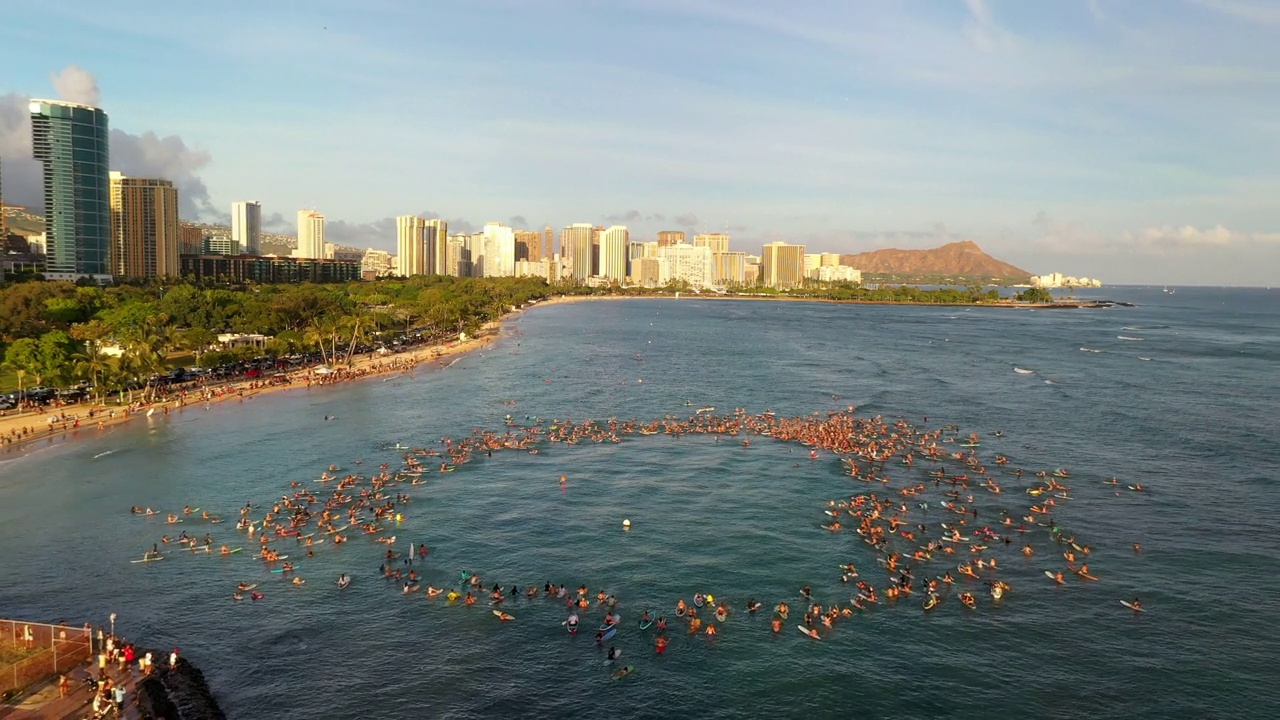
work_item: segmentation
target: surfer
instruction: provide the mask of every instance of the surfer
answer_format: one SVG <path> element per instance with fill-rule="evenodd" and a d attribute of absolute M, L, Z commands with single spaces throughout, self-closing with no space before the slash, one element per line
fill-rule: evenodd
<path fill-rule="evenodd" d="M 610 662 L 615 661 L 621 657 L 622 651 L 612 646 L 608 649 L 607 658 Z"/>

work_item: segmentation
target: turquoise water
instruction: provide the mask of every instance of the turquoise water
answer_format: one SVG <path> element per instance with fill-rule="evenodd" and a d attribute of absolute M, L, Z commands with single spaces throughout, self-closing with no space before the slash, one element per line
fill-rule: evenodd
<path fill-rule="evenodd" d="M 177 646 L 204 671 L 230 718 L 565 716 L 586 717 L 894 716 L 907 717 L 1276 717 L 1280 704 L 1271 664 L 1280 612 L 1270 574 L 1280 556 L 1270 509 L 1280 500 L 1276 480 L 1280 292 L 1187 288 L 1169 296 L 1158 289 L 1107 289 L 1101 296 L 1140 303 L 1139 307 L 1097 311 L 1028 311 L 695 300 L 629 300 L 537 308 L 510 320 L 499 343 L 441 370 L 314 391 L 300 389 L 207 410 L 197 408 L 91 439 L 0 458 L 0 615 L 46 620 L 118 617 L 121 632 L 157 646 Z M 356 538 L 301 562 L 307 586 L 289 588 L 250 557 L 177 556 L 143 566 L 128 563 L 172 528 L 127 513 L 132 504 L 177 510 L 187 503 L 233 516 L 245 502 L 266 503 L 290 491 L 289 481 L 312 482 L 328 464 L 396 462 L 390 443 L 427 444 L 482 428 L 503 430 L 502 417 L 654 419 L 691 413 L 685 403 L 798 416 L 844 408 L 982 434 L 984 458 L 1001 452 L 1028 470 L 1070 467 L 1073 498 L 1054 517 L 1094 550 L 1088 563 L 1101 582 L 1052 585 L 1041 571 L 1062 568 L 1061 550 L 1042 533 L 1029 535 L 1036 557 L 1000 552 L 1000 577 L 1014 587 L 999 608 L 984 597 L 972 613 L 951 600 L 926 616 L 916 599 L 879 607 L 841 623 L 819 643 L 740 610 L 747 597 L 799 607 L 804 584 L 824 604 L 849 601 L 836 564 L 852 562 L 879 586 L 874 552 L 854 535 L 821 530 L 823 504 L 869 489 L 842 473 L 838 458 L 760 437 L 750 448 L 704 436 L 628 438 L 620 444 L 545 447 L 541 454 L 499 453 L 446 474 L 428 473 L 396 535 L 431 546 L 423 581 L 451 585 L 464 569 L 507 587 L 552 582 L 605 588 L 621 597 L 624 629 L 615 642 L 636 674 L 616 683 L 590 633 L 566 635 L 560 605 L 544 600 L 510 602 L 516 622 L 500 625 L 486 608 L 460 608 L 401 594 L 376 576 L 382 547 Z M 644 608 L 671 616 L 675 598 L 709 590 L 739 610 L 712 641 L 675 632 L 666 656 L 656 657 L 634 623 Z M 1006 493 L 977 497 L 983 520 L 995 523 L 1000 508 L 1024 515 L 1030 481 L 1001 476 Z M 233 603 L 229 590 L 239 580 L 264 583 L 262 603 Z M 891 468 L 892 487 L 923 480 L 932 463 Z M 1149 487 L 1149 493 L 1116 493 L 1101 481 L 1112 476 Z M 229 525 L 188 527 L 242 545 Z M 1118 603 L 1136 595 L 1149 611 L 1136 617 Z M 341 593 L 331 583 L 341 571 L 356 577 Z"/>

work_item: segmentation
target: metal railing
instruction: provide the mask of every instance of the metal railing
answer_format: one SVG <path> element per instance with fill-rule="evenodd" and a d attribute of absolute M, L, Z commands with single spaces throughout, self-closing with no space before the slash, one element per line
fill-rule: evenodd
<path fill-rule="evenodd" d="M 23 690 L 33 684 L 73 669 L 91 659 L 93 651 L 93 636 L 90 628 L 47 624 L 16 620 L 0 619 L 0 658 L 18 658 L 5 664 L 0 664 L 0 696 Z"/>

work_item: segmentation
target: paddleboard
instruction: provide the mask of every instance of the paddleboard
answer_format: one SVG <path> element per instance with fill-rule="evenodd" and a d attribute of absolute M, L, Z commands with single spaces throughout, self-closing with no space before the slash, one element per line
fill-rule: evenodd
<path fill-rule="evenodd" d="M 1140 607 L 1135 607 L 1130 601 L 1120 600 L 1121 604 L 1126 607 L 1136 612 L 1144 612 L 1144 609 Z"/>
<path fill-rule="evenodd" d="M 238 588 L 237 591 L 240 592 L 248 592 L 254 590 L 259 585 L 256 583 L 247 586 L 243 588 Z"/>
<path fill-rule="evenodd" d="M 491 610 L 492 614 L 499 618 L 500 620 L 505 621 L 510 621 L 515 619 L 515 616 L 508 614 L 498 610 Z"/>
<path fill-rule="evenodd" d="M 231 549 L 226 553 L 227 555 L 234 554 L 241 552 L 244 548 L 233 548 L 235 549 Z"/>
<path fill-rule="evenodd" d="M 290 569 L 286 570 L 285 568 L 279 568 L 273 569 L 269 572 L 280 574 L 278 573 L 283 573 L 289 571 L 295 571 L 301 568 L 300 563 L 299 565 L 295 565 Z"/>
<path fill-rule="evenodd" d="M 652 626 L 653 622 L 652 620 L 647 622 L 642 620 L 643 621 L 639 621 L 639 629 L 643 631 L 647 629 Z"/>
<path fill-rule="evenodd" d="M 622 678 L 634 672 L 634 667 L 630 666 L 626 666 L 616 671 L 612 674 L 612 679 L 617 680 Z"/>
<path fill-rule="evenodd" d="M 160 557 L 139 559 L 140 560 L 133 560 L 130 562 L 135 563 L 144 563 L 162 560 L 165 558 L 161 555 Z"/>
<path fill-rule="evenodd" d="M 600 638 L 601 641 L 606 641 L 612 639 L 616 635 L 618 627 L 614 626 L 605 631 Z"/>
<path fill-rule="evenodd" d="M 797 629 L 803 634 L 815 640 L 821 639 L 816 635 L 816 630 L 812 631 L 808 628 L 802 625 L 797 625 Z"/>

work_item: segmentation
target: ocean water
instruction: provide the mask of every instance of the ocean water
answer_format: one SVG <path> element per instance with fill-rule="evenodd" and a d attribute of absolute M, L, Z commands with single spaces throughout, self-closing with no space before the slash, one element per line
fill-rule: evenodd
<path fill-rule="evenodd" d="M 301 389 L 210 409 L 195 408 L 96 437 L 0 457 L 0 616 L 100 622 L 116 611 L 119 631 L 152 646 L 177 647 L 203 670 L 230 718 L 611 717 L 1277 717 L 1280 709 L 1273 656 L 1280 644 L 1276 528 L 1280 334 L 1280 291 L 1113 288 L 1094 292 L 1138 306 L 1089 312 L 668 299 L 588 302 L 533 309 L 508 321 L 501 341 L 446 368 L 315 391 Z M 414 497 L 396 537 L 430 545 L 423 581 L 453 587 L 464 569 L 507 587 L 552 582 L 605 588 L 620 597 L 624 628 L 614 642 L 636 673 L 617 682 L 592 637 L 593 611 L 576 638 L 564 632 L 560 605 L 543 599 L 508 601 L 517 621 L 500 625 L 485 606 L 467 609 L 402 594 L 376 576 L 383 548 L 359 537 L 300 561 L 304 587 L 290 587 L 249 556 L 172 556 L 157 564 L 128 563 L 177 527 L 244 546 L 231 524 L 170 526 L 128 514 L 132 504 L 174 511 L 189 503 L 233 518 L 244 503 L 269 503 L 333 464 L 397 462 L 391 443 L 427 445 L 481 428 L 503 430 L 503 416 L 583 419 L 684 417 L 703 405 L 793 416 L 843 409 L 980 434 L 984 459 L 1002 452 L 1029 477 L 999 476 L 1004 494 L 975 493 L 983 520 L 994 523 L 1000 510 L 1025 515 L 1031 471 L 1068 467 L 1072 497 L 1053 516 L 1092 551 L 1087 563 L 1100 582 L 1050 583 L 1042 571 L 1064 567 L 1060 548 L 1039 528 L 1025 536 L 1037 555 L 995 547 L 1010 593 L 998 607 L 982 592 L 975 612 L 950 599 L 926 615 L 916 599 L 874 607 L 816 642 L 741 611 L 747 598 L 792 603 L 794 626 L 804 584 L 822 604 L 849 601 L 837 564 L 854 562 L 867 580 L 883 585 L 874 551 L 852 534 L 822 530 L 824 503 L 875 489 L 843 474 L 838 457 L 761 437 L 750 448 L 704 436 L 634 436 L 618 444 L 546 446 L 540 454 L 496 453 L 404 490 Z M 658 658 L 634 624 L 643 609 L 672 617 L 675 600 L 710 591 L 737 609 L 715 639 L 688 636 L 673 622 L 667 654 Z M 891 488 L 924 481 L 934 462 L 891 467 Z M 236 603 L 228 597 L 236 581 L 262 582 L 264 601 Z M 1149 488 L 1142 494 L 1102 484 L 1112 477 Z M 1148 611 L 1136 616 L 1118 603 L 1137 595 Z M 954 567 L 939 559 L 916 571 L 931 576 Z M 937 509 L 913 512 L 921 523 L 945 519 Z M 345 592 L 332 585 L 342 571 L 356 578 Z"/>

